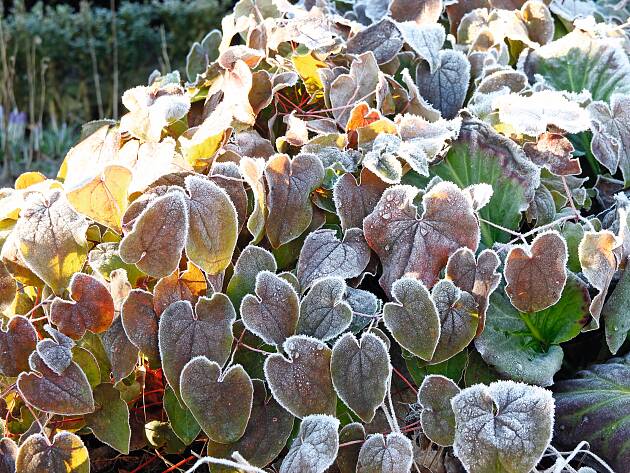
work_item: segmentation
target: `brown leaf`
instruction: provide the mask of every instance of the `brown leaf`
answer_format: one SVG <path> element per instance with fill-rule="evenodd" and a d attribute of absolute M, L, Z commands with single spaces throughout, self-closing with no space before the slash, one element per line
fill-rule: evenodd
<path fill-rule="evenodd" d="M 308 154 L 299 154 L 292 160 L 285 154 L 277 154 L 268 161 L 264 173 L 269 187 L 268 200 L 268 215 L 266 223 L 267 236 L 273 247 L 276 248 L 295 239 L 305 231 L 311 222 L 313 212 L 310 200 L 310 195 L 321 183 L 324 177 L 324 169 L 322 163 L 316 156 Z"/>
<path fill-rule="evenodd" d="M 130 375 L 133 371 L 136 365 L 138 358 L 138 349 L 131 341 L 125 332 L 121 317 L 117 316 L 114 320 L 109 329 L 101 335 L 102 343 L 111 365 L 112 374 L 115 382 L 118 382 Z"/>
<path fill-rule="evenodd" d="M 567 279 L 566 263 L 568 259 L 567 246 L 563 237 L 555 231 L 551 231 L 540 234 L 534 239 L 530 248 L 514 247 L 509 251 L 505 263 L 504 274 L 507 284 L 505 290 L 513 306 L 522 312 L 529 313 L 541 311 L 555 304 L 560 298 Z"/>
<path fill-rule="evenodd" d="M 90 473 L 90 463 L 88 451 L 80 437 L 75 434 L 65 431 L 59 431 L 54 437 L 51 442 L 41 433 L 34 434 L 28 437 L 20 447 L 16 462 L 16 471 L 20 473 Z"/>
<path fill-rule="evenodd" d="M 11 274 L 7 269 L 6 265 L 0 261 L 0 311 L 2 311 L 11 305 L 11 304 L 15 298 L 17 289 L 17 285 L 15 280 Z"/>
<path fill-rule="evenodd" d="M 339 178 L 333 190 L 333 196 L 335 203 L 336 209 L 340 219 L 342 228 L 344 231 L 350 228 L 362 228 L 363 224 L 363 220 L 374 208 L 378 202 L 382 194 L 388 186 L 387 184 L 366 168 L 362 168 L 359 183 L 352 173 L 346 173 Z"/>
<path fill-rule="evenodd" d="M 121 241 L 119 251 L 121 258 L 124 262 L 136 264 L 142 271 L 153 277 L 160 278 L 172 273 L 177 267 L 185 244 L 188 227 L 188 219 L 187 204 L 183 192 L 173 191 L 155 199 L 142 212 L 136 219 L 132 229 Z"/>
<path fill-rule="evenodd" d="M 529 142 L 524 144 L 523 149 L 530 160 L 539 166 L 544 167 L 554 174 L 561 176 L 582 174 L 581 166 L 578 158 L 573 159 L 573 154 L 574 148 L 570 141 L 563 135 L 558 133 L 547 132 L 539 136 L 537 143 Z"/>
<path fill-rule="evenodd" d="M 18 315 L 11 318 L 8 323 L 6 331 L 0 329 L 0 372 L 3 376 L 14 377 L 18 376 L 21 372 L 29 370 L 28 357 L 35 350 L 37 341 L 37 334 L 35 329 L 31 322 L 26 318 Z"/>
<path fill-rule="evenodd" d="M 195 304 L 200 296 L 206 293 L 208 287 L 203 272 L 193 263 L 189 261 L 187 264 L 187 270 L 182 272 L 178 269 L 169 275 L 159 280 L 154 289 L 154 296 L 153 305 L 158 316 L 170 305 L 174 302 L 181 300 L 189 300 L 191 304 Z"/>
<path fill-rule="evenodd" d="M 420 280 L 430 288 L 437 280 L 441 269 L 445 266 L 450 255 L 463 246 L 476 250 L 480 238 L 478 222 L 469 201 L 464 193 L 455 184 L 448 182 L 440 182 L 430 189 L 423 197 L 424 212 L 419 219 L 413 200 L 420 190 L 412 186 L 402 185 L 391 187 L 384 192 L 378 204 L 372 213 L 366 217 L 363 224 L 365 236 L 369 246 L 377 253 L 383 266 L 383 274 L 379 282 L 385 291 L 389 294 L 394 281 L 403 277 L 412 277 Z"/>
<path fill-rule="evenodd" d="M 141 289 L 133 289 L 129 294 L 122 305 L 121 316 L 122 325 L 127 336 L 132 343 L 143 353 L 150 359 L 152 364 L 156 362 L 156 366 L 159 366 L 158 327 L 159 321 L 159 317 L 154 308 L 154 298 L 152 294 Z"/>
<path fill-rule="evenodd" d="M 412 21 L 420 25 L 437 23 L 441 15 L 443 7 L 443 0 L 393 0 L 390 5 L 390 11 L 393 19 L 400 22 Z"/>
<path fill-rule="evenodd" d="M 75 339 L 80 339 L 88 329 L 94 333 L 101 333 L 108 329 L 114 319 L 114 305 L 112 297 L 106 287 L 99 281 L 91 275 L 76 272 L 70 283 L 70 296 L 73 301 L 67 301 L 56 297 L 51 306 L 50 319 L 63 334 Z"/>

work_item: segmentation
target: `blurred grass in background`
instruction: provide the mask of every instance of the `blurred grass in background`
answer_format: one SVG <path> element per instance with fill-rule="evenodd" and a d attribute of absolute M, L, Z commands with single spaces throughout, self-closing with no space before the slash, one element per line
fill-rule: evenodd
<path fill-rule="evenodd" d="M 145 83 L 149 75 L 155 68 L 163 73 L 177 69 L 184 71 L 186 55 L 192 43 L 199 40 L 211 29 L 219 27 L 222 18 L 233 2 L 229 0 L 156 0 L 141 2 L 106 0 L 94 5 L 87 1 L 58 3 L 40 2 L 28 6 L 23 0 L 15 0 L 9 7 L 1 5 L 0 34 L 0 139 L 1 185 L 10 185 L 14 177 L 27 170 L 37 170 L 52 174 L 71 145 L 78 139 L 81 123 L 100 118 L 118 118 L 121 113 L 120 97 L 126 88 Z"/>

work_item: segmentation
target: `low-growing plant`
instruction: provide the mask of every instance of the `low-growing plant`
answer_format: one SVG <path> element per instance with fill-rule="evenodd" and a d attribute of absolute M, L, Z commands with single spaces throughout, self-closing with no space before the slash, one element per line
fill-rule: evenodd
<path fill-rule="evenodd" d="M 627 339 L 630 330 L 629 201 L 624 190 L 630 181 L 630 74 L 623 4 L 551 1 L 423 2 L 405 0 L 291 4 L 280 0 L 240 0 L 221 25 L 189 50 L 184 84 L 178 72 L 150 77 L 149 85 L 127 90 L 121 99 L 128 112 L 119 120 L 86 123 L 81 141 L 69 151 L 55 180 L 27 171 L 2 196 L 0 299 L 4 322 L 0 337 L 0 390 L 3 437 L 0 443 L 0 472 L 88 472 L 97 441 L 118 452 L 134 472 L 150 470 L 158 457 L 176 469 L 284 473 L 526 472 L 627 472 L 630 464 L 630 360 Z"/>

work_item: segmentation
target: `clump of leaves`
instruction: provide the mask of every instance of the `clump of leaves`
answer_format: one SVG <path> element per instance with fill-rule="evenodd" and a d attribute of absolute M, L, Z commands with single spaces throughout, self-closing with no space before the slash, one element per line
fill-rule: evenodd
<path fill-rule="evenodd" d="M 210 464 L 213 471 L 279 471 L 285 473 L 451 471 L 462 468 L 471 473 L 576 472 L 583 462 L 602 471 L 624 471 L 628 463 L 628 334 L 630 330 L 630 201 L 624 190 L 630 164 L 628 119 L 630 68 L 618 4 L 552 1 L 410 2 L 308 2 L 297 6 L 278 0 L 241 0 L 216 30 L 191 47 L 184 83 L 178 72 L 157 76 L 122 95 L 128 112 L 119 122 L 87 123 L 83 140 L 70 150 L 55 180 L 29 171 L 1 194 L 0 310 L 1 472 L 89 472 L 89 454 L 99 441 L 132 461 L 149 447 L 178 467 Z M 564 457 L 552 444 L 577 450 Z"/>

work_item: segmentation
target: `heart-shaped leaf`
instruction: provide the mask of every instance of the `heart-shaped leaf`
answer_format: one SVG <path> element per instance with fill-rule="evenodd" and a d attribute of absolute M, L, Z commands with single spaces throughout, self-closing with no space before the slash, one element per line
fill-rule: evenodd
<path fill-rule="evenodd" d="M 121 399 L 119 391 L 115 389 L 113 385 L 108 383 L 102 383 L 94 389 L 94 398 L 96 409 L 94 412 L 85 416 L 85 420 L 87 425 L 98 439 L 120 452 L 128 455 L 130 447 L 131 431 L 129 421 L 129 409 L 126 402 Z"/>
<path fill-rule="evenodd" d="M 134 264 L 145 273 L 156 278 L 164 277 L 172 273 L 177 267 L 186 242 L 189 225 L 187 203 L 183 192 L 175 190 L 154 199 L 140 214 L 135 220 L 131 231 L 125 235 L 120 244 L 119 249 L 120 256 L 124 262 Z"/>
<path fill-rule="evenodd" d="M 436 282 L 440 271 L 445 265 L 450 255 L 464 245 L 474 251 L 479 243 L 479 226 L 471 205 L 464 193 L 455 185 L 449 182 L 440 182 L 431 188 L 423 197 L 424 212 L 419 220 L 413 200 L 419 192 L 417 188 L 405 185 L 394 186 L 385 190 L 378 204 L 372 213 L 365 218 L 363 225 L 365 237 L 369 245 L 378 255 L 383 266 L 383 274 L 379 282 L 388 294 L 394 281 L 404 276 L 415 277 L 430 287 Z"/>
<path fill-rule="evenodd" d="M 88 226 L 87 220 L 72 208 L 64 195 L 58 190 L 53 190 L 46 194 L 33 193 L 28 199 L 15 228 L 18 243 L 19 253 L 31 271 L 46 283 L 57 294 L 61 294 L 66 287 L 74 273 L 81 271 L 87 255 L 87 241 L 85 236 Z"/>
<path fill-rule="evenodd" d="M 3 376 L 14 377 L 18 376 L 22 371 L 28 371 L 29 367 L 29 355 L 36 349 L 37 341 L 37 333 L 31 322 L 26 318 L 22 316 L 15 316 L 9 319 L 6 330 L 0 330 L 0 372 Z"/>
<path fill-rule="evenodd" d="M 17 458 L 18 452 L 18 446 L 12 439 L 8 438 L 0 438 L 0 473 L 15 473 L 16 471 L 15 463 Z"/>
<path fill-rule="evenodd" d="M 428 63 L 428 68 L 429 72 L 433 73 L 440 64 L 440 57 L 439 52 L 443 45 L 446 38 L 446 33 L 444 27 L 439 24 L 433 24 L 419 25 L 414 22 L 405 22 L 398 25 L 405 41 L 418 55 L 422 59 Z"/>
<path fill-rule="evenodd" d="M 356 472 L 359 473 L 380 473 L 384 472 L 393 473 L 406 473 L 410 471 L 413 461 L 413 451 L 411 441 L 400 433 L 392 433 L 386 436 L 379 434 L 374 434 L 370 436 L 362 446 L 359 455 Z"/>
<path fill-rule="evenodd" d="M 220 365 L 203 356 L 197 356 L 189 361 L 181 371 L 180 386 L 182 399 L 201 427 L 211 440 L 220 443 L 232 443 L 240 439 L 244 433 L 251 413 L 253 398 L 253 386 L 250 377 L 240 365 L 235 365 L 222 372 Z"/>
<path fill-rule="evenodd" d="M 288 358 L 284 358 L 281 354 L 274 354 L 267 357 L 264 366 L 265 376 L 274 397 L 283 407 L 296 417 L 301 418 L 313 414 L 330 414 L 335 412 L 337 400 L 332 382 L 330 365 L 331 351 L 323 342 L 303 335 L 289 337 L 282 345 Z"/>
<path fill-rule="evenodd" d="M 280 467 L 280 473 L 323 473 L 334 463 L 339 447 L 339 437 L 338 432 L 339 420 L 334 417 L 326 415 L 309 415 L 302 420 L 298 434 L 285 457 Z"/>
<path fill-rule="evenodd" d="M 425 377 L 418 392 L 418 403 L 422 406 L 421 421 L 423 433 L 433 442 L 441 446 L 452 446 L 455 433 L 455 420 L 453 410 L 451 406 L 451 399 L 460 392 L 459 387 L 450 379 L 444 376 L 438 375 L 430 375 Z"/>
<path fill-rule="evenodd" d="M 566 267 L 568 256 L 566 242 L 558 232 L 550 231 L 538 235 L 534 240 L 530 248 L 514 247 L 510 250 L 506 259 L 504 273 L 507 283 L 505 290 L 512 303 L 519 311 L 529 313 L 543 310 L 553 305 L 560 299 L 567 277 Z"/>
<path fill-rule="evenodd" d="M 169 420 L 172 430 L 185 445 L 189 445 L 196 439 L 200 432 L 201 428 L 192 414 L 186 405 L 181 404 L 175 395 L 172 388 L 168 386 L 164 393 L 163 404 Z"/>
<path fill-rule="evenodd" d="M 299 154 L 292 160 L 285 154 L 277 154 L 267 162 L 264 173 L 269 188 L 268 195 L 268 216 L 266 222 L 267 236 L 273 247 L 276 248 L 295 239 L 305 231 L 311 222 L 313 212 L 310 195 L 322 182 L 324 178 L 324 169 L 322 163 L 316 156 L 309 154 Z"/>
<path fill-rule="evenodd" d="M 630 356 L 623 358 L 614 358 L 603 364 L 594 365 L 583 371 L 579 371 L 574 378 L 561 381 L 554 386 L 554 396 L 556 404 L 556 426 L 554 430 L 554 442 L 573 449 L 576 444 L 584 440 L 588 441 L 594 452 L 604 458 L 615 471 L 623 471 L 630 463 L 630 447 L 627 441 L 627 434 L 630 424 L 627 407 L 630 397 Z"/>
<path fill-rule="evenodd" d="M 154 309 L 154 299 L 152 294 L 141 289 L 133 289 L 129 294 L 123 303 L 120 317 L 125 332 L 129 340 L 154 363 L 159 362 L 158 330 L 159 318 Z"/>
<path fill-rule="evenodd" d="M 388 349 L 384 342 L 377 336 L 365 331 L 359 342 L 354 335 L 347 333 L 338 339 L 333 348 L 331 360 L 331 371 L 333 384 L 337 393 L 342 401 L 356 413 L 364 422 L 368 423 L 372 421 L 378 407 L 383 403 L 387 389 L 391 370 Z"/>
<path fill-rule="evenodd" d="M 186 188 L 189 194 L 187 201 L 189 229 L 186 244 L 186 253 L 189 259 L 207 273 L 213 275 L 223 270 L 230 264 L 238 233 L 238 223 L 236 209 L 227 193 L 212 181 L 201 177 L 190 176 L 185 179 Z"/>
<path fill-rule="evenodd" d="M 383 322 L 394 338 L 401 346 L 415 355 L 425 360 L 431 360 L 434 353 L 440 337 L 440 319 L 436 306 L 424 284 L 416 279 L 408 278 L 401 278 L 394 283 L 392 289 L 392 295 L 397 302 L 386 303 L 383 309 Z"/>
<path fill-rule="evenodd" d="M 302 300 L 300 304 L 300 314 L 297 326 L 297 333 L 310 336 L 325 341 L 335 338 L 349 327 L 352 319 L 352 307 L 343 299 L 346 289 L 346 285 L 343 279 L 336 277 L 329 277 L 315 281 L 308 294 Z"/>
<path fill-rule="evenodd" d="M 353 228 L 362 228 L 364 218 L 371 213 L 378 202 L 383 192 L 389 186 L 366 168 L 362 168 L 359 181 L 350 173 L 343 174 L 337 181 L 333 189 L 333 196 L 336 208 L 343 231 Z"/>
<path fill-rule="evenodd" d="M 277 269 L 277 264 L 272 253 L 263 248 L 257 246 L 247 245 L 241 253 L 234 267 L 234 273 L 227 286 L 226 293 L 236 308 L 240 308 L 243 298 L 248 294 L 253 294 L 255 290 L 256 280 L 257 275 L 262 271 L 269 271 L 274 274 Z"/>
<path fill-rule="evenodd" d="M 462 107 L 467 92 L 470 79 L 470 64 L 464 54 L 455 50 L 441 50 L 438 55 L 435 68 L 430 68 L 429 64 L 422 62 L 418 64 L 416 71 L 416 81 L 420 94 L 430 103 L 441 112 L 443 117 L 449 119 L 454 118 Z"/>
<path fill-rule="evenodd" d="M 477 303 L 472 295 L 462 291 L 449 280 L 441 280 L 434 287 L 431 294 L 440 319 L 440 331 L 439 340 L 430 363 L 440 363 L 454 356 L 466 348 L 476 335 L 479 320 Z"/>
<path fill-rule="evenodd" d="M 171 303 L 183 300 L 189 300 L 191 304 L 195 304 L 200 296 L 206 294 L 208 288 L 206 277 L 199 267 L 189 260 L 185 271 L 176 270 L 168 276 L 161 278 L 155 286 L 153 291 L 154 295 L 153 304 L 158 317 Z"/>
<path fill-rule="evenodd" d="M 280 406 L 272 397 L 268 396 L 263 380 L 253 379 L 254 397 L 250 418 L 244 434 L 237 442 L 230 444 L 220 444 L 212 441 L 208 442 L 208 454 L 215 457 L 224 458 L 229 458 L 233 452 L 238 452 L 252 465 L 262 468 L 271 463 L 283 450 L 292 431 L 294 420 L 293 416 Z M 223 469 L 217 468 L 222 473 Z"/>
<path fill-rule="evenodd" d="M 138 349 L 129 339 L 124 329 L 121 317 L 116 317 L 108 330 L 101 335 L 102 344 L 109 360 L 114 381 L 117 382 L 125 378 L 132 373 L 138 360 Z"/>
<path fill-rule="evenodd" d="M 360 31 L 349 39 L 346 45 L 348 53 L 358 55 L 368 51 L 372 51 L 378 64 L 383 64 L 388 62 L 393 59 L 403 46 L 403 42 L 401 34 L 395 23 L 387 18 L 375 23 Z"/>
<path fill-rule="evenodd" d="M 73 355 L 72 350 L 75 345 L 74 341 L 48 325 L 44 328 L 53 337 L 40 340 L 37 344 L 36 350 L 40 358 L 46 365 L 50 369 L 60 376 L 72 362 Z"/>
<path fill-rule="evenodd" d="M 42 434 L 34 434 L 28 437 L 20 447 L 16 461 L 16 471 L 22 473 L 90 473 L 90 464 L 88 451 L 80 437 L 70 432 L 60 431 L 54 436 L 52 443 Z"/>
<path fill-rule="evenodd" d="M 102 333 L 110 327 L 114 317 L 114 305 L 112 297 L 106 287 L 99 281 L 91 275 L 80 273 L 75 273 L 70 282 L 70 296 L 73 301 L 66 301 L 56 297 L 51 306 L 50 319 L 59 329 L 63 333 L 74 339 L 80 339 L 88 329 L 94 333 Z"/>
<path fill-rule="evenodd" d="M 193 358 L 203 356 L 223 365 L 229 356 L 233 339 L 232 330 L 232 325 L 236 318 L 236 313 L 228 297 L 220 293 L 215 293 L 211 298 L 201 297 L 197 303 L 194 311 L 189 301 L 179 301 L 170 305 L 160 317 L 158 339 L 164 375 L 176 394 L 180 399 L 180 390 L 179 386 L 181 373 L 185 365 Z"/>
<path fill-rule="evenodd" d="M 339 433 L 339 438 L 340 444 L 346 444 L 339 451 L 335 462 L 341 473 L 356 473 L 356 468 L 359 454 L 363 441 L 365 440 L 366 434 L 364 426 L 358 422 L 353 422 L 344 426 L 343 426 Z M 356 443 L 352 443 L 350 442 L 360 441 Z"/>
<path fill-rule="evenodd" d="M 293 286 L 285 280 L 268 271 L 262 271 L 256 276 L 255 295 L 248 294 L 243 298 L 240 309 L 241 317 L 247 329 L 271 345 L 280 345 L 289 337 L 295 333 L 299 315 L 299 298 Z"/>
<path fill-rule="evenodd" d="M 357 228 L 351 228 L 345 232 L 343 240 L 338 239 L 334 230 L 321 229 L 309 234 L 303 245 L 298 262 L 298 279 L 303 290 L 307 289 L 313 282 L 319 278 L 330 276 L 335 276 L 345 279 L 352 278 L 360 275 L 370 261 L 370 251 L 361 230 Z"/>
<path fill-rule="evenodd" d="M 498 381 L 487 386 L 479 384 L 463 390 L 452 399 L 451 403 L 455 416 L 455 425 L 454 452 L 470 473 L 496 473 L 502 471 L 509 471 L 517 473 L 528 473 L 536 466 L 550 442 L 553 430 L 554 410 L 554 402 L 551 392 L 542 388 L 509 381 Z"/>
<path fill-rule="evenodd" d="M 91 413 L 95 410 L 94 400 L 91 387 L 86 376 L 76 363 L 72 362 L 60 376 L 48 368 L 38 354 L 34 352 L 30 357 L 29 362 L 32 373 L 23 372 L 18 376 L 17 387 L 22 396 L 31 404 L 38 409 L 47 412 L 62 415 L 79 415 Z"/>

